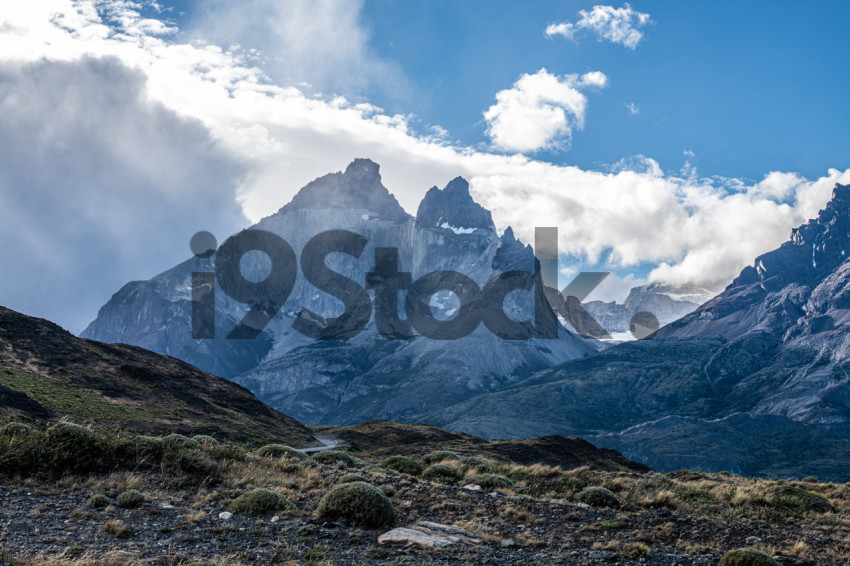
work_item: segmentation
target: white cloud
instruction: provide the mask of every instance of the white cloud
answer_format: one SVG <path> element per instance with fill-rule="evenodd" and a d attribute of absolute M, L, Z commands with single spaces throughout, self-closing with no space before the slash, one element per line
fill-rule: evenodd
<path fill-rule="evenodd" d="M 597 71 L 586 73 L 580 77 L 574 74 L 559 76 L 550 73 L 544 68 L 533 74 L 523 74 L 510 89 L 499 91 L 496 95 L 497 102 L 483 114 L 488 126 L 487 133 L 496 148 L 508 151 L 526 153 L 566 146 L 570 143 L 573 129 L 583 129 L 588 98 L 577 89 L 587 87 L 601 88 L 607 85 L 607 75 Z"/>
<path fill-rule="evenodd" d="M 0 144 L 3 231 L 0 264 L 20 267 L 0 272 L 0 299 L 8 306 L 39 305 L 38 300 L 57 295 L 38 312 L 70 325 L 94 316 L 97 305 L 127 280 L 148 277 L 188 255 L 187 239 L 196 229 L 210 229 L 222 240 L 243 211 L 242 227 L 276 211 L 312 178 L 344 168 L 353 157 L 369 157 L 380 163 L 384 182 L 408 211 L 415 211 L 426 189 L 462 175 L 470 180 L 474 197 L 491 211 L 499 229 L 511 225 L 519 238 L 533 243 L 534 226 L 559 226 L 561 251 L 577 263 L 594 263 L 606 256 L 614 268 L 656 265 L 648 279 L 713 286 L 727 281 L 758 255 L 782 244 L 791 228 L 814 216 L 827 201 L 835 182 L 850 183 L 850 171 L 832 171 L 812 182 L 790 173 L 770 173 L 758 183 L 734 179 L 700 179 L 692 164 L 684 176 L 665 174 L 654 160 L 640 156 L 623 160 L 606 173 L 550 164 L 519 155 L 503 155 L 449 144 L 440 129 L 417 133 L 406 115 L 389 115 L 366 103 L 352 103 L 341 97 L 316 98 L 289 84 L 275 84 L 244 51 L 181 41 L 181 36 L 142 21 L 131 4 L 124 4 L 123 24 L 105 25 L 93 2 L 11 0 L 0 14 L 0 64 L 4 65 L 0 119 L 5 144 Z M 583 121 L 586 99 L 577 89 L 603 85 L 599 74 L 548 78 L 537 72 L 523 96 L 550 97 L 541 87 L 553 87 L 564 115 L 572 129 Z M 524 142 L 530 148 L 559 139 L 545 132 Z M 90 272 L 112 278 L 93 285 Z M 89 266 L 89 270 L 64 271 L 66 265 Z"/>
<path fill-rule="evenodd" d="M 640 113 L 640 109 L 635 103 L 631 102 L 625 104 L 628 110 L 630 115 L 636 115 Z"/>
<path fill-rule="evenodd" d="M 567 22 L 549 24 L 544 33 L 549 37 L 560 35 L 569 39 L 575 39 L 576 34 L 581 31 L 587 31 L 597 36 L 598 40 L 607 40 L 634 49 L 643 37 L 643 32 L 639 30 L 651 22 L 650 15 L 636 11 L 627 2 L 620 9 L 612 6 L 596 5 L 591 11 L 579 10 L 580 19 L 576 23 Z"/>
<path fill-rule="evenodd" d="M 382 93 L 402 98 L 414 91 L 396 63 L 379 58 L 369 47 L 370 35 L 359 19 L 364 0 L 258 0 L 205 0 L 197 3 L 188 32 L 189 36 L 226 49 L 238 45 L 243 52 L 250 53 L 267 74 L 279 84 L 301 85 L 310 91 L 344 94 L 348 96 L 359 96 L 371 86 L 379 86 Z"/>

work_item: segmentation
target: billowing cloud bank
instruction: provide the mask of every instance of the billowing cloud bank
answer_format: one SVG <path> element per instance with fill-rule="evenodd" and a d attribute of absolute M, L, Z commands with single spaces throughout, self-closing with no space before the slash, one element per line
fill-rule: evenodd
<path fill-rule="evenodd" d="M 14 0 L 0 13 L 0 128 L 2 132 L 0 188 L 3 245 L 0 303 L 58 320 L 78 331 L 112 292 L 129 279 L 148 277 L 189 256 L 188 239 L 196 230 L 207 229 L 221 237 L 280 208 L 306 181 L 343 167 L 354 157 L 369 157 L 380 163 L 385 184 L 411 212 L 428 188 L 462 174 L 471 181 L 475 198 L 491 209 L 499 227 L 513 226 L 519 238 L 532 242 L 534 226 L 559 226 L 561 251 L 571 261 L 592 263 L 603 257 L 615 268 L 652 264 L 651 278 L 715 286 L 724 282 L 755 257 L 783 242 L 791 228 L 813 215 L 826 203 L 835 182 L 850 182 L 850 171 L 831 170 L 813 182 L 791 173 L 769 172 L 761 182 L 699 178 L 693 170 L 672 175 L 663 173 L 652 159 L 638 158 L 612 172 L 599 172 L 453 145 L 442 136 L 414 130 L 410 116 L 390 115 L 367 103 L 352 103 L 341 97 L 313 97 L 291 84 L 276 84 L 256 64 L 255 54 L 197 42 L 183 42 L 173 24 L 142 17 L 135 2 L 48 0 L 37 3 Z M 599 87 L 603 74 L 569 80 Z"/>

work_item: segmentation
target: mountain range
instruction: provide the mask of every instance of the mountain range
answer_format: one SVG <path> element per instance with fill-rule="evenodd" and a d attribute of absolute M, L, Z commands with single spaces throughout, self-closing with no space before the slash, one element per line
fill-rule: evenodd
<path fill-rule="evenodd" d="M 749 474 L 811 474 L 846 478 L 850 408 L 846 372 L 847 277 L 846 252 L 850 250 L 850 188 L 838 185 L 831 201 L 816 219 L 793 231 L 790 240 L 746 269 L 720 294 L 695 308 L 709 293 L 699 288 L 676 290 L 657 284 L 634 290 L 624 305 L 590 302 L 585 309 L 617 332 L 624 331 L 623 322 L 641 310 L 655 309 L 664 326 L 652 338 L 609 347 L 558 324 L 557 337 L 510 341 L 499 338 L 482 325 L 460 340 L 434 340 L 417 334 L 401 339 L 386 339 L 372 316 L 361 332 L 350 338 L 313 340 L 292 328 L 305 308 L 318 319 L 343 315 L 340 301 L 316 289 L 300 271 L 284 307 L 255 340 L 229 340 L 225 337 L 250 308 L 216 292 L 216 339 L 197 340 L 191 337 L 191 273 L 214 271 L 215 256 L 193 258 L 148 281 L 130 283 L 116 293 L 82 335 L 100 341 L 130 343 L 176 357 L 244 385 L 269 405 L 307 423 L 345 425 L 376 418 L 424 422 L 489 438 L 518 438 L 555 433 L 581 436 L 658 469 L 722 469 Z M 313 236 L 328 230 L 346 230 L 363 236 L 367 242 L 360 255 L 330 254 L 325 265 L 362 286 L 375 267 L 375 249 L 396 248 L 399 272 L 409 272 L 415 281 L 432 272 L 460 271 L 481 287 L 497 276 L 516 270 L 528 273 L 535 283 L 531 293 L 509 293 L 503 304 L 509 318 L 545 324 L 556 316 L 546 302 L 532 249 L 516 239 L 510 229 L 499 235 L 488 212 L 473 200 L 462 177 L 427 192 L 414 218 L 406 213 L 381 182 L 378 165 L 358 158 L 343 172 L 329 174 L 306 185 L 285 207 L 251 227 L 279 235 L 300 255 Z M 240 265 L 245 279 L 259 281 L 269 269 L 260 258 L 246 256 Z M 435 294 L 430 305 L 435 317 L 450 318 L 459 305 Z M 475 305 L 482 313 L 494 306 Z"/>

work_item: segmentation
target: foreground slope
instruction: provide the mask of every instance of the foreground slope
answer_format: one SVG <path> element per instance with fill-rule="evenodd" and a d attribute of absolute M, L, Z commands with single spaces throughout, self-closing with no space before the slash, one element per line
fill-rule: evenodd
<path fill-rule="evenodd" d="M 832 199 L 818 217 L 792 232 L 790 239 L 778 249 L 759 257 L 722 293 L 687 316 L 661 329 L 652 340 L 621 345 L 591 358 L 569 362 L 506 389 L 445 410 L 417 416 L 427 422 L 488 437 L 537 435 L 556 432 L 580 436 L 623 450 L 624 454 L 659 469 L 690 468 L 731 470 L 753 474 L 815 474 L 847 481 L 850 459 L 850 267 L 850 187 L 837 185 Z"/>
<path fill-rule="evenodd" d="M 70 417 L 78 422 L 94 422 L 100 427 L 156 434 L 180 433 L 209 434 L 221 439 L 244 441 L 276 440 L 299 445 L 314 443 L 311 432 L 297 421 L 264 405 L 247 390 L 226 380 L 203 372 L 181 361 L 131 346 L 105 344 L 78 338 L 51 322 L 31 317 L 0 307 L 0 418 L 18 418 L 37 423 Z"/>

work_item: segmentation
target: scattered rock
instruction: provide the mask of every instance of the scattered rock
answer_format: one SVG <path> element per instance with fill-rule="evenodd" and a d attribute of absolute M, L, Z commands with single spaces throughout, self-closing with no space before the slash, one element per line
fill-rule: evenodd
<path fill-rule="evenodd" d="M 279 521 L 280 519 L 280 518 L 277 514 L 270 519 L 270 522 L 275 523 Z"/>
<path fill-rule="evenodd" d="M 482 541 L 465 530 L 458 527 L 425 521 L 407 528 L 396 528 L 378 537 L 378 543 L 383 546 L 417 547 L 425 549 L 443 548 L 460 544 L 471 546 L 478 546 Z"/>
<path fill-rule="evenodd" d="M 514 547 L 515 545 L 514 541 L 511 539 L 503 539 L 501 542 L 501 546 L 506 548 L 509 547 Z"/>
<path fill-rule="evenodd" d="M 232 518 L 233 514 L 225 511 L 219 514 L 219 519 L 224 520 L 228 520 Z"/>
<path fill-rule="evenodd" d="M 595 560 L 604 561 L 610 561 L 615 559 L 617 555 L 616 553 L 607 551 L 590 551 L 588 555 L 591 559 Z"/>
<path fill-rule="evenodd" d="M 481 486 L 480 486 L 476 484 L 466 484 L 468 485 L 464 485 L 462 489 L 472 491 L 480 491 L 482 490 Z"/>
<path fill-rule="evenodd" d="M 762 541 L 763 540 L 759 537 L 755 536 L 751 536 L 746 539 L 746 544 L 751 545 L 755 544 Z"/>

